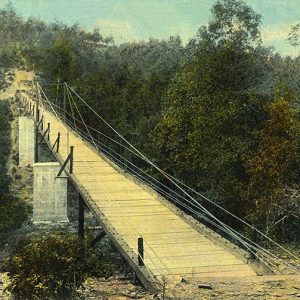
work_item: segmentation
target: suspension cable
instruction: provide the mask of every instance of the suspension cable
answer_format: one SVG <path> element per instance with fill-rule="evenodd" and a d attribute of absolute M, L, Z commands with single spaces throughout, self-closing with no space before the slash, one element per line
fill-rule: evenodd
<path fill-rule="evenodd" d="M 83 123 L 90 136 L 90 139 L 96 148 L 98 148 L 88 128 L 97 132 L 102 133 L 86 124 L 83 119 L 77 106 L 71 94 L 71 91 L 91 110 L 112 130 L 125 142 L 131 147 L 135 151 L 133 151 L 122 144 L 107 136 L 102 134 L 110 140 L 120 145 L 139 157 L 152 166 L 157 170 L 163 175 L 178 188 L 181 192 L 187 196 L 190 200 L 183 197 L 185 201 L 192 205 L 197 207 L 215 221 L 220 224 L 220 227 L 226 230 L 228 234 L 243 244 L 248 249 L 250 244 L 240 238 L 246 239 L 251 242 L 263 249 L 263 248 L 258 245 L 236 231 L 218 219 L 205 208 L 180 186 L 181 185 L 200 196 L 200 197 L 216 206 L 229 214 L 251 228 L 251 229 L 255 230 L 270 241 L 295 258 L 299 260 L 299 258 L 263 233 L 250 224 L 236 216 L 219 205 L 195 190 L 191 188 L 177 179 L 171 175 L 162 170 L 152 162 L 138 150 L 107 122 L 89 105 L 85 101 L 66 83 L 70 97 L 72 97 L 73 101 L 82 121 L 81 123 Z M 149 176 L 156 181 L 157 180 L 134 165 L 138 169 Z M 121 156 L 125 160 L 130 163 L 127 159 Z M 50 101 L 46 98 L 49 102 L 50 106 L 52 106 Z M 75 127 L 77 128 L 75 120 L 74 121 Z M 161 185 L 166 187 L 164 184 L 160 183 Z M 153 186 L 153 182 L 149 183 Z M 110 150 L 115 152 L 114 150 L 110 149 Z M 168 186 L 168 190 L 171 190 Z M 172 190 L 173 194 L 175 192 Z M 75 118 L 74 113 L 73 116 Z M 274 254 L 268 253 L 272 255 Z"/>

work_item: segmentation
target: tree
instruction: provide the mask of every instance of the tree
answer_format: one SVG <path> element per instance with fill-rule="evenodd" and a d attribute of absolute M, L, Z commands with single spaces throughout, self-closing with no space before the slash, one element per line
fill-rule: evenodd
<path fill-rule="evenodd" d="M 198 39 L 193 41 L 190 45 L 193 55 L 177 75 L 169 90 L 166 105 L 161 121 L 157 126 L 154 141 L 160 163 L 173 174 L 181 178 L 187 183 L 208 192 L 233 211 L 240 215 L 246 215 L 245 201 L 247 192 L 248 175 L 245 171 L 244 158 L 246 154 L 251 153 L 253 145 L 251 133 L 260 126 L 264 116 L 263 103 L 268 101 L 268 97 L 258 94 L 257 88 L 263 80 L 265 73 L 263 68 L 267 53 L 260 45 L 259 26 L 260 17 L 242 1 L 225 0 L 216 2 L 212 9 L 213 17 L 208 26 L 200 28 Z"/>
<path fill-rule="evenodd" d="M 75 46 L 70 38 L 60 32 L 53 41 L 53 44 L 48 45 L 44 52 L 43 59 L 43 69 L 45 70 L 45 74 L 49 79 L 61 82 L 69 81 L 69 80 L 78 76 L 78 69 L 76 63 L 76 50 Z"/>
<path fill-rule="evenodd" d="M 75 83 L 76 88 L 85 99 L 107 120 L 140 149 L 148 154 L 150 150 L 149 144 L 144 143 L 148 140 L 159 118 L 162 108 L 165 91 L 173 78 L 184 56 L 184 51 L 181 41 L 178 37 L 172 37 L 165 41 L 151 39 L 147 42 L 143 42 L 128 44 L 124 44 L 119 47 L 109 47 L 101 52 L 98 58 L 98 62 L 99 68 L 93 70 L 84 76 L 78 78 Z M 89 124 L 108 134 L 112 133 L 90 114 L 82 112 Z"/>
<path fill-rule="evenodd" d="M 266 109 L 268 118 L 263 127 L 255 133 L 258 143 L 257 149 L 253 156 L 247 161 L 247 171 L 250 176 L 249 194 L 255 204 L 252 209 L 255 213 L 255 217 L 266 221 L 267 227 L 271 227 L 271 220 L 270 215 L 273 215 L 276 206 L 286 207 L 289 202 L 283 203 L 281 199 L 285 198 L 285 191 L 287 186 L 292 187 L 295 183 L 299 182 L 299 150 L 300 124 L 298 112 L 293 106 L 294 98 L 290 90 L 284 84 L 280 84 L 277 88 L 276 96 L 274 101 L 268 104 Z M 276 222 L 276 215 L 274 219 Z"/>
<path fill-rule="evenodd" d="M 288 39 L 291 45 L 297 47 L 295 46 L 299 46 L 300 27 L 300 23 L 297 24 L 291 27 L 291 32 L 289 34 Z"/>

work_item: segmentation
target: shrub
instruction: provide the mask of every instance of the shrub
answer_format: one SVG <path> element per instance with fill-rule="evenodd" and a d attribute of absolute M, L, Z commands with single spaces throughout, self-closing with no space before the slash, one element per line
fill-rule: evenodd
<path fill-rule="evenodd" d="M 110 271 L 106 265 L 100 261 L 99 257 L 89 245 L 88 241 L 78 239 L 75 235 L 52 235 L 40 238 L 36 237 L 27 238 L 20 242 L 12 252 L 10 257 L 5 264 L 5 268 L 8 273 L 11 280 L 11 289 L 17 299 L 67 299 L 76 294 L 76 290 L 84 281 L 89 276 L 101 276 L 106 275 Z"/>
<path fill-rule="evenodd" d="M 15 180 L 20 180 L 22 177 L 22 175 L 20 174 L 15 174 L 14 177 Z"/>
<path fill-rule="evenodd" d="M 32 209 L 32 207 L 25 202 L 17 198 L 7 194 L 2 194 L 0 197 L 0 246 L 6 243 L 6 239 L 10 236 L 13 231 L 22 226 L 22 225 L 28 218 Z"/>

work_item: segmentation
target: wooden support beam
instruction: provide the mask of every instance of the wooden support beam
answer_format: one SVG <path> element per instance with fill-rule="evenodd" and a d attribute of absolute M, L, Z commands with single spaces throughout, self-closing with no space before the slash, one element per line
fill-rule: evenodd
<path fill-rule="evenodd" d="M 70 159 L 70 163 L 69 170 L 70 174 L 74 173 L 73 172 L 73 168 L 74 152 L 74 146 L 70 146 L 70 155 L 69 153 L 70 158 L 69 161 Z"/>
<path fill-rule="evenodd" d="M 85 207 L 83 198 L 80 193 L 79 195 L 78 202 L 78 237 L 80 238 L 84 238 L 84 207 L 84 205 Z"/>
<path fill-rule="evenodd" d="M 63 116 L 66 117 L 66 84 L 64 81 L 63 90 Z"/>
<path fill-rule="evenodd" d="M 69 162 L 70 162 L 69 173 L 72 174 L 73 172 L 73 158 L 74 146 L 70 146 L 70 150 L 69 154 L 67 158 L 64 162 L 57 176 L 58 178 L 64 170 L 66 166 L 68 163 Z"/>
<path fill-rule="evenodd" d="M 38 123 L 37 122 L 37 127 L 39 130 L 39 127 L 42 132 L 43 130 L 43 114 L 42 116 Z"/>
<path fill-rule="evenodd" d="M 141 237 L 139 238 L 138 239 L 138 265 L 140 266 L 144 266 L 144 251 L 143 238 Z"/>
<path fill-rule="evenodd" d="M 44 116 L 42 115 L 40 120 L 41 124 L 40 122 L 41 126 L 40 124 L 41 128 L 42 132 L 44 129 Z"/>
<path fill-rule="evenodd" d="M 106 232 L 103 230 L 92 240 L 91 245 L 93 248 L 105 235 L 106 237 Z"/>
<path fill-rule="evenodd" d="M 53 151 L 56 146 L 56 153 L 60 152 L 59 151 L 60 141 L 60 132 L 58 132 L 58 135 L 56 140 L 53 145 L 51 150 Z"/>
<path fill-rule="evenodd" d="M 47 140 L 49 141 L 50 140 L 49 135 L 50 128 L 50 124 L 49 122 L 46 130 L 45 130 L 42 136 L 42 137 L 39 142 L 41 143 L 44 139 L 45 140 L 47 134 Z"/>
<path fill-rule="evenodd" d="M 47 123 L 47 140 L 50 141 L 50 123 Z"/>

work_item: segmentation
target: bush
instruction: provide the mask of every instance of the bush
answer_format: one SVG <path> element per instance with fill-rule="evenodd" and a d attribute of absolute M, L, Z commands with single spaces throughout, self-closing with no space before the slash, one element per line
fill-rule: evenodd
<path fill-rule="evenodd" d="M 28 219 L 28 215 L 31 213 L 32 207 L 25 202 L 17 198 L 7 194 L 2 194 L 0 197 L 0 246 L 6 243 L 6 239 L 9 238 L 12 232 L 22 226 L 23 223 Z"/>
<path fill-rule="evenodd" d="M 14 177 L 15 180 L 20 180 L 22 177 L 22 175 L 20 174 L 15 174 Z"/>
<path fill-rule="evenodd" d="M 67 299 L 76 294 L 76 290 L 84 281 L 89 276 L 107 276 L 107 273 L 111 271 L 107 265 L 101 261 L 92 248 L 88 247 L 90 241 L 78 239 L 75 235 L 53 235 L 41 238 L 33 237 L 25 239 L 18 244 L 12 252 L 10 257 L 5 264 L 5 269 L 9 274 L 11 281 L 11 289 L 17 299 Z"/>

